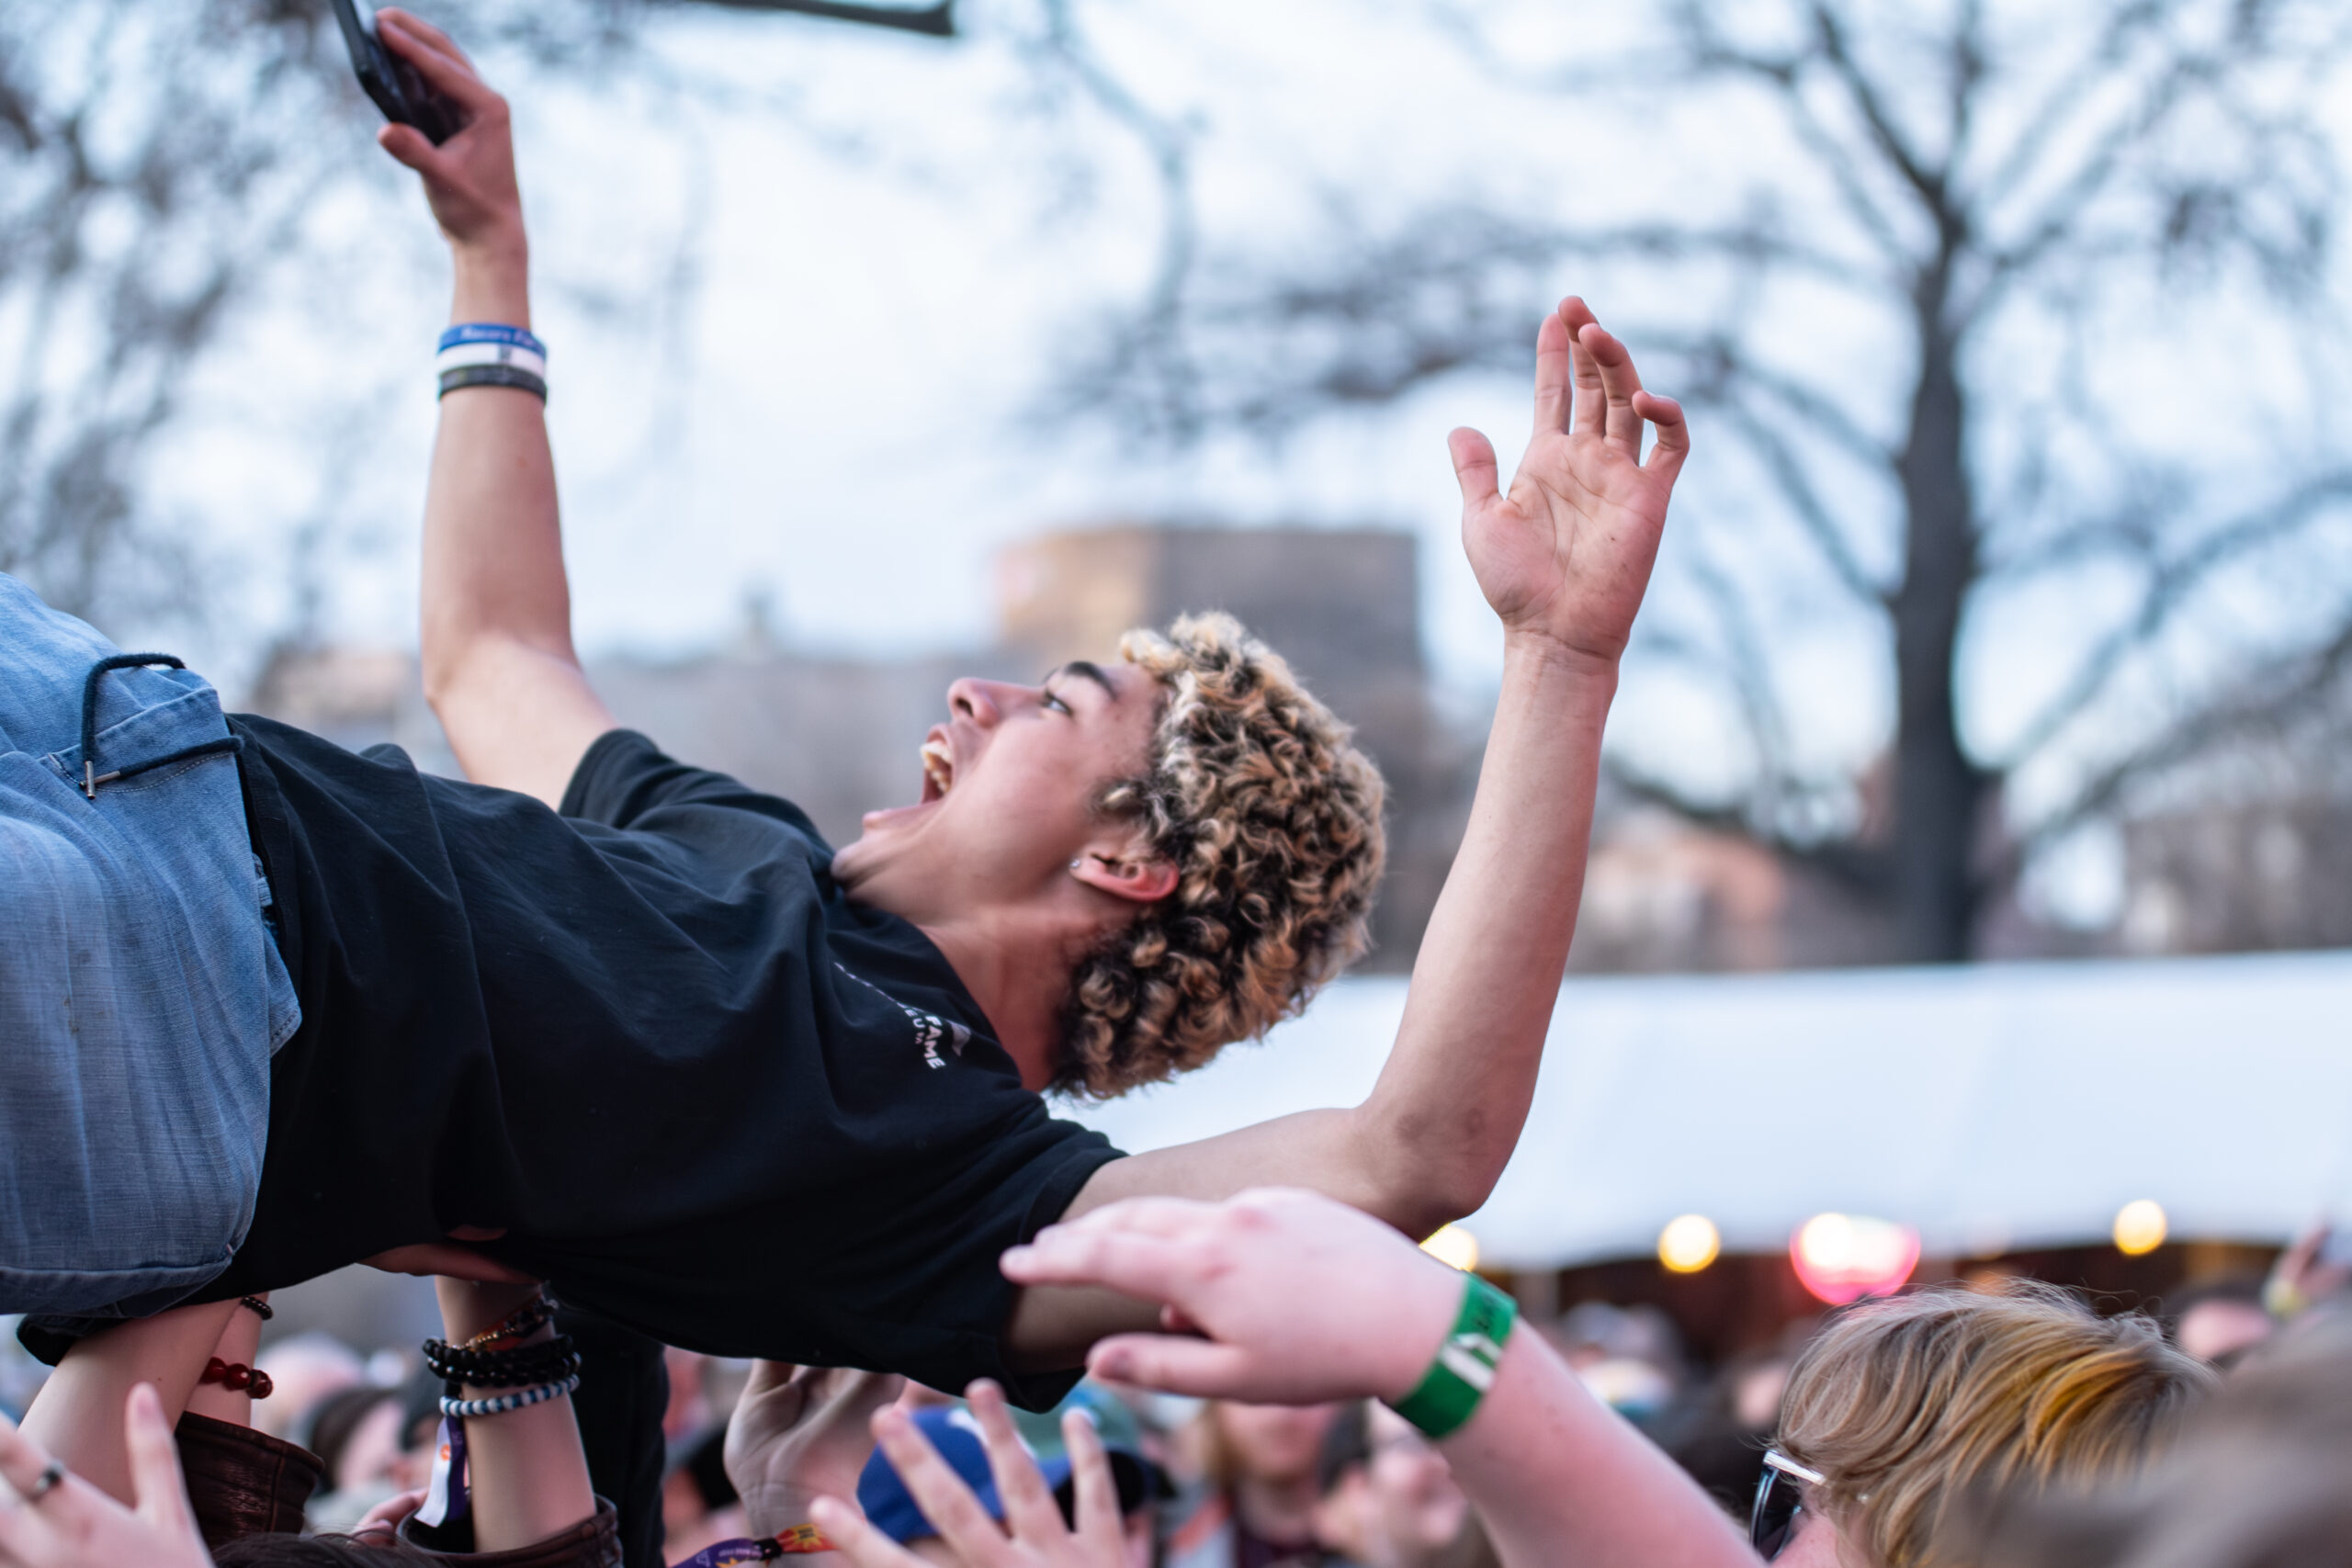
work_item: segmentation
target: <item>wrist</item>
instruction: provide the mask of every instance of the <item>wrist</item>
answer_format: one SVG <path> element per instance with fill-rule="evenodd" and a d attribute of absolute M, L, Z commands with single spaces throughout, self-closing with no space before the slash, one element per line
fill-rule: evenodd
<path fill-rule="evenodd" d="M 1496 1379 L 1517 1317 L 1517 1304 L 1511 1297 L 1474 1274 L 1464 1274 L 1459 1307 L 1453 1325 L 1441 1344 L 1422 1377 L 1407 1395 L 1385 1402 L 1433 1442 L 1451 1436 L 1474 1417 Z"/>
<path fill-rule="evenodd" d="M 519 229 L 511 234 L 453 244 L 454 276 L 452 323 L 491 322 L 528 328 L 530 319 L 527 243 Z"/>
<path fill-rule="evenodd" d="M 1374 1396 L 1394 1406 L 1421 1383 L 1450 1336 L 1460 1314 L 1467 1276 L 1415 1248 L 1410 1280 L 1399 1280 L 1388 1299 L 1399 1303 L 1402 1315 L 1394 1331 L 1381 1337 L 1387 1348 Z"/>
<path fill-rule="evenodd" d="M 793 1527 L 809 1523 L 817 1498 L 830 1495 L 854 1500 L 854 1478 L 846 1491 L 832 1493 L 795 1483 L 757 1483 L 739 1489 L 749 1535 L 755 1539 L 771 1538 Z"/>
<path fill-rule="evenodd" d="M 1505 659 L 1507 668 L 1516 666 L 1549 676 L 1555 676 L 1613 693 L 1619 676 L 1620 652 L 1595 652 L 1543 628 L 1505 626 Z"/>

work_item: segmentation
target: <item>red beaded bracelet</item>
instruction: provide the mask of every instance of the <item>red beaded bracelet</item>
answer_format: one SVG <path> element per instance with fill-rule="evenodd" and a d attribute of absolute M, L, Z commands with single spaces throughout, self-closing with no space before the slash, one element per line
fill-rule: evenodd
<path fill-rule="evenodd" d="M 198 1382 L 208 1384 L 218 1384 L 232 1392 L 245 1392 L 254 1399 L 266 1399 L 274 1391 L 274 1382 L 266 1372 L 241 1363 L 229 1363 L 217 1356 L 209 1359 Z"/>

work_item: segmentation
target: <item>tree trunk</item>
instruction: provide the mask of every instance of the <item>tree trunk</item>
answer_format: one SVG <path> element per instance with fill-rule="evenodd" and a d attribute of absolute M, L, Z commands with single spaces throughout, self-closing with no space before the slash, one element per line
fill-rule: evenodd
<path fill-rule="evenodd" d="M 1946 319 L 1948 276 L 1939 266 L 1922 280 L 1917 297 L 1921 366 L 1900 470 L 1906 513 L 1905 576 L 1892 603 L 1897 681 L 1891 889 L 1901 959 L 1911 962 L 1954 962 L 1970 957 L 1978 897 L 1973 859 L 1986 779 L 1962 750 L 1952 681 L 1962 612 L 1978 569 L 1978 543 L 1964 452 L 1965 397 L 1958 376 L 1956 335 Z"/>

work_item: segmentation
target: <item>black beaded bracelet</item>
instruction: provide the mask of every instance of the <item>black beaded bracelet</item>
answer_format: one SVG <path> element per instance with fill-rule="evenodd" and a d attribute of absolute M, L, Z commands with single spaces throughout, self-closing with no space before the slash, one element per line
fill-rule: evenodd
<path fill-rule="evenodd" d="M 423 1356 L 430 1371 L 446 1381 L 481 1386 L 511 1387 L 558 1380 L 580 1369 L 580 1358 L 570 1337 L 559 1335 L 547 1341 L 499 1350 L 471 1350 L 438 1340 L 425 1341 Z"/>
<path fill-rule="evenodd" d="M 439 392 L 442 397 L 458 389 L 480 386 L 513 388 L 531 393 L 544 403 L 548 396 L 545 378 L 514 366 L 498 364 L 483 364 L 453 367 L 439 374 Z"/>
<path fill-rule="evenodd" d="M 478 1387 L 513 1387 L 559 1379 L 580 1371 L 582 1363 L 578 1354 L 573 1352 L 556 1359 L 530 1362 L 480 1365 L 427 1363 L 435 1375 L 453 1387 L 462 1384 Z"/>
<path fill-rule="evenodd" d="M 539 1373 L 577 1357 L 570 1339 L 560 1337 L 543 1343 L 493 1351 L 470 1351 L 433 1340 L 425 1346 L 425 1362 L 438 1375 L 479 1383 L 494 1377 L 524 1378 Z"/>

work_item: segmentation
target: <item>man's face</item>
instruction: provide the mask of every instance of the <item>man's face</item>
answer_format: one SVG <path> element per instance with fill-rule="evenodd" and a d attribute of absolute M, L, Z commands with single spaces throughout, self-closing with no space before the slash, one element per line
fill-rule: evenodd
<path fill-rule="evenodd" d="M 941 921 L 993 904 L 1018 904 L 1064 885 L 1071 863 L 1116 835 L 1092 810 L 1103 785 L 1145 772 L 1160 702 L 1156 681 L 1132 665 L 1073 661 L 1033 687 L 965 678 L 950 687 L 948 720 L 933 728 L 922 746 L 918 803 L 865 814 L 862 837 L 836 853 L 832 874 L 851 896 L 920 923 Z"/>

